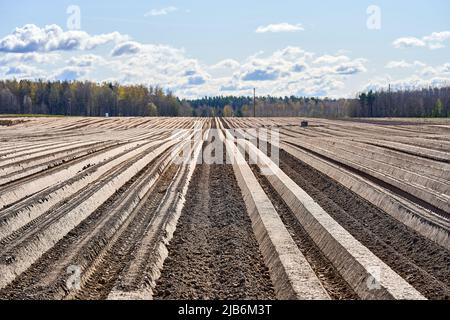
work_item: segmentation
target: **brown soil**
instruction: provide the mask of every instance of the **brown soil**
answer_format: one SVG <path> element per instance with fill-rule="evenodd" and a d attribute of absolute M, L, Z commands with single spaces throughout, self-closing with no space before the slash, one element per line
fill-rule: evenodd
<path fill-rule="evenodd" d="M 329 214 L 358 240 L 429 299 L 450 299 L 450 252 L 437 244 L 425 238 L 403 224 L 399 222 L 381 210 L 332 179 L 292 156 L 283 150 L 280 150 L 280 168 L 315 200 Z"/>
<path fill-rule="evenodd" d="M 150 192 L 152 193 L 147 201 L 144 200 L 141 209 L 136 214 L 129 217 L 130 221 L 128 227 L 118 231 L 115 235 L 120 238 L 117 242 L 111 243 L 111 234 L 110 230 L 117 222 L 118 218 L 109 214 L 114 208 L 120 205 L 128 192 L 132 192 L 133 184 L 151 175 L 157 169 L 153 161 L 137 175 L 130 180 L 85 220 L 58 242 L 29 268 L 4 289 L 0 290 L 0 299 L 62 299 L 69 293 L 65 287 L 68 276 L 66 272 L 68 265 L 88 265 L 97 264 L 94 271 L 86 285 L 87 287 L 95 290 L 83 290 L 79 293 L 78 298 L 89 299 L 101 299 L 105 298 L 115 283 L 114 276 L 118 274 L 129 260 L 127 255 L 131 254 L 131 248 L 138 242 L 164 195 L 160 190 L 164 190 L 169 185 L 176 170 L 175 166 L 169 167 L 162 175 Z M 50 274 L 55 272 L 57 268 L 56 279 L 48 284 L 42 284 L 43 280 Z M 100 252 L 109 245 L 111 246 L 101 261 L 96 261 Z M 87 242 L 84 240 L 96 231 L 95 236 Z M 105 221 L 107 221 L 100 229 L 99 225 Z"/>
<path fill-rule="evenodd" d="M 27 122 L 24 120 L 0 120 L 0 126 L 6 126 L 8 127 L 23 123 Z"/>
<path fill-rule="evenodd" d="M 277 211 L 290 234 L 300 250 L 307 260 L 318 277 L 325 289 L 333 300 L 354 300 L 359 298 L 350 286 L 341 276 L 313 241 L 281 197 L 273 188 L 267 178 L 261 175 L 260 171 L 256 166 L 252 166 L 252 170 Z"/>
<path fill-rule="evenodd" d="M 232 165 L 199 165 L 194 173 L 187 196 L 187 200 L 169 248 L 169 255 L 164 264 L 162 274 L 156 285 L 155 294 L 155 299 L 274 299 L 275 295 L 267 268 L 264 263 L 251 227 L 251 222 L 247 214 L 245 204 L 234 176 Z"/>

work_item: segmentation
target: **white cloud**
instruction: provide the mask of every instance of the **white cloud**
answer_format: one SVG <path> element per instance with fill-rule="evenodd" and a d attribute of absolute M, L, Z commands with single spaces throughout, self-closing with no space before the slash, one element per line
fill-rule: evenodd
<path fill-rule="evenodd" d="M 124 83 L 145 83 L 153 85 L 158 85 L 165 88 L 178 91 L 183 90 L 194 90 L 193 88 L 207 86 L 210 78 L 205 66 L 201 66 L 199 62 L 186 56 L 184 50 L 164 45 L 144 44 L 136 42 L 126 42 L 115 47 L 111 53 L 112 58 L 107 63 L 106 68 L 114 73 L 117 81 Z"/>
<path fill-rule="evenodd" d="M 271 24 L 264 26 L 260 26 L 256 29 L 255 33 L 265 33 L 270 32 L 274 33 L 285 32 L 292 32 L 303 31 L 304 29 L 301 24 L 294 24 L 284 23 L 281 23 L 277 24 Z"/>
<path fill-rule="evenodd" d="M 245 95 L 250 94 L 253 87 L 258 87 L 258 94 L 286 95 L 299 94 L 297 95 L 334 96 L 341 95 L 347 79 L 366 70 L 366 59 L 353 59 L 342 55 L 335 59 L 320 59 L 327 63 L 323 65 L 313 64 L 318 56 L 301 48 L 291 46 L 267 54 L 259 52 L 241 61 L 226 59 L 211 65 L 207 65 L 187 56 L 184 50 L 162 45 L 144 44 L 135 42 L 118 44 L 112 51 L 112 56 L 104 67 L 113 72 L 107 77 L 123 83 L 146 83 L 170 89 L 181 97 L 192 98 L 207 95 L 226 94 Z"/>
<path fill-rule="evenodd" d="M 365 60 L 363 59 L 358 59 L 356 60 L 342 63 L 334 67 L 334 72 L 338 74 L 345 75 L 353 75 L 359 73 L 366 72 L 367 70 L 364 65 Z"/>
<path fill-rule="evenodd" d="M 270 68 L 264 69 L 257 69 L 245 72 L 242 76 L 242 80 L 245 81 L 261 81 L 276 80 L 280 76 L 280 72 L 269 67 Z"/>
<path fill-rule="evenodd" d="M 425 47 L 426 45 L 427 44 L 423 41 L 417 38 L 413 37 L 404 37 L 402 38 L 397 39 L 393 42 L 393 46 L 396 48 L 400 48 L 419 47 Z"/>
<path fill-rule="evenodd" d="M 445 45 L 441 43 L 429 43 L 428 46 L 431 50 L 435 50 L 443 48 L 445 48 Z"/>
<path fill-rule="evenodd" d="M 64 31 L 57 25 L 47 25 L 43 29 L 33 24 L 28 24 L 22 27 L 16 28 L 12 34 L 8 35 L 0 40 L 0 52 L 14 52 L 18 53 L 37 52 L 80 50 L 90 50 L 102 45 L 113 42 L 117 43 L 125 40 L 129 38 L 117 32 L 92 36 L 83 31 Z"/>
<path fill-rule="evenodd" d="M 50 78 L 54 80 L 65 81 L 69 81 L 78 80 L 87 74 L 87 73 L 86 69 L 78 67 L 66 67 L 56 71 L 54 75 Z"/>
<path fill-rule="evenodd" d="M 408 62 L 404 60 L 401 60 L 397 61 L 391 61 L 386 64 L 385 68 L 390 69 L 402 68 L 421 67 L 425 67 L 426 65 L 426 64 L 420 61 L 417 61 L 417 60 L 411 63 Z"/>
<path fill-rule="evenodd" d="M 144 16 L 148 17 L 149 16 L 157 16 L 166 15 L 170 13 L 174 12 L 178 10 L 178 8 L 174 6 L 169 6 L 164 8 L 158 9 L 153 9 L 146 13 L 145 14 Z"/>
<path fill-rule="evenodd" d="M 258 87 L 258 94 L 265 95 L 303 95 L 326 96 L 341 95 L 345 87 L 345 80 L 365 71 L 366 59 L 354 59 L 342 56 L 334 62 L 330 59 L 325 66 L 313 64 L 316 59 L 316 54 L 306 51 L 301 48 L 292 46 L 281 49 L 269 54 L 259 52 L 240 62 L 230 59 L 226 59 L 212 65 L 206 65 L 193 58 L 188 57 L 184 51 L 168 46 L 145 44 L 136 43 L 132 48 L 136 47 L 140 50 L 120 50 L 122 54 L 113 56 L 108 67 L 116 72 L 116 80 L 125 83 L 145 83 L 161 86 L 172 90 L 181 97 L 190 98 L 208 95 L 225 94 L 245 95 L 250 94 L 253 87 Z M 113 52 L 123 47 L 119 45 Z M 211 75 L 208 71 L 215 71 Z M 224 70 L 228 72 L 218 72 Z"/>
<path fill-rule="evenodd" d="M 118 56 L 130 54 L 135 54 L 139 52 L 141 50 L 142 46 L 140 43 L 132 41 L 128 41 L 128 42 L 121 43 L 114 47 L 110 54 L 113 56 Z"/>
<path fill-rule="evenodd" d="M 199 75 L 194 75 L 196 76 L 192 76 L 187 79 L 188 81 L 188 85 L 201 85 L 205 83 L 206 81 L 207 80 L 203 77 Z"/>
<path fill-rule="evenodd" d="M 445 47 L 444 42 L 450 39 L 450 31 L 444 31 L 440 32 L 434 32 L 430 35 L 421 38 L 413 37 L 405 37 L 396 39 L 393 43 L 393 46 L 396 48 L 424 47 L 427 47 L 432 50 L 443 48 Z"/>
<path fill-rule="evenodd" d="M 413 66 L 418 67 L 424 67 L 428 66 L 424 63 L 420 61 L 417 60 L 413 62 Z"/>
<path fill-rule="evenodd" d="M 446 40 L 450 39 L 450 31 L 444 31 L 442 32 L 433 32 L 431 35 L 427 36 L 424 37 L 423 40 L 429 42 L 442 42 Z"/>
<path fill-rule="evenodd" d="M 409 62 L 408 64 L 405 60 L 401 60 L 399 61 L 391 61 L 386 64 L 385 68 L 391 69 L 398 68 L 408 68 L 412 66 Z"/>
<path fill-rule="evenodd" d="M 432 67 L 430 66 L 425 68 L 421 71 L 421 75 L 424 76 L 434 76 L 449 77 L 448 73 L 450 73 L 450 63 L 445 63 L 445 64 L 438 66 Z"/>
<path fill-rule="evenodd" d="M 7 53 L 0 57 L 0 65 L 10 65 L 16 63 L 54 63 L 61 59 L 61 55 L 57 53 L 44 53 L 46 54 L 40 53 L 32 52 L 30 53 Z"/>
<path fill-rule="evenodd" d="M 315 64 L 333 64 L 343 62 L 347 62 L 350 60 L 347 56 L 341 55 L 337 56 L 329 55 L 324 55 L 319 57 L 312 62 Z"/>
<path fill-rule="evenodd" d="M 86 55 L 85 55 L 73 57 L 67 62 L 69 66 L 74 66 L 83 68 L 84 67 L 92 67 L 104 62 L 104 60 L 101 56 L 90 54 Z"/>
<path fill-rule="evenodd" d="M 314 53 L 308 52 L 298 47 L 289 46 L 285 48 L 280 50 L 275 51 L 273 55 L 273 58 L 278 59 L 280 59 L 292 62 L 298 62 L 303 61 L 306 59 L 311 59 L 314 57 Z"/>
<path fill-rule="evenodd" d="M 253 90 L 254 87 L 250 85 L 244 85 L 234 79 L 228 80 L 230 79 L 223 79 L 225 83 L 221 85 L 219 90 L 221 91 L 230 92 L 237 92 L 248 91 Z"/>
<path fill-rule="evenodd" d="M 363 87 L 361 91 L 376 90 L 387 90 L 390 83 L 392 90 L 414 90 L 431 87 L 439 87 L 450 86 L 450 78 L 446 77 L 438 76 L 434 76 L 428 79 L 424 79 L 422 76 L 414 75 L 409 77 L 400 79 L 394 80 L 390 76 L 384 77 L 380 77 L 370 82 L 365 86 Z"/>
<path fill-rule="evenodd" d="M 5 72 L 4 75 L 6 78 L 25 79 L 35 79 L 44 77 L 45 72 L 37 67 L 23 64 L 19 64 L 19 65 L 10 66 L 5 68 Z"/>
<path fill-rule="evenodd" d="M 305 64 L 299 63 L 292 65 L 291 71 L 296 73 L 298 72 L 302 72 L 304 71 L 309 67 Z"/>
<path fill-rule="evenodd" d="M 423 77 L 435 76 L 436 75 L 439 73 L 436 69 L 430 66 L 421 70 L 420 73 Z"/>
<path fill-rule="evenodd" d="M 235 60 L 231 59 L 225 59 L 221 61 L 210 67 L 212 68 L 210 69 L 222 69 L 220 68 L 233 69 L 231 70 L 237 69 L 240 65 L 240 63 Z"/>
<path fill-rule="evenodd" d="M 326 59 L 330 56 L 325 55 L 323 59 L 316 58 L 316 54 L 304 50 L 298 47 L 294 47 L 290 46 L 267 55 L 260 53 L 251 56 L 244 61 L 236 71 L 231 78 L 221 85 L 220 90 L 229 94 L 242 95 L 251 94 L 252 87 L 257 87 L 259 94 L 286 95 L 300 95 L 329 96 L 342 94 L 345 84 L 346 79 L 367 70 L 364 65 L 366 63 L 366 59 L 351 59 L 345 56 L 341 56 L 337 59 Z M 319 59 L 320 65 L 314 62 Z"/>
<path fill-rule="evenodd" d="M 449 73 L 450 73 L 450 63 L 447 63 L 443 65 L 442 68 L 442 72 Z"/>
<path fill-rule="evenodd" d="M 350 58 L 342 52 L 335 56 L 329 55 L 322 55 L 307 51 L 299 47 L 290 46 L 268 53 L 258 52 L 241 60 L 225 59 L 213 64 L 206 64 L 188 55 L 185 50 L 166 45 L 148 44 L 128 40 L 124 41 L 113 41 L 114 45 L 107 54 L 104 47 L 94 53 L 79 51 L 67 53 L 61 52 L 48 52 L 60 48 L 68 48 L 61 39 L 72 38 L 67 35 L 50 35 L 44 30 L 45 37 L 20 36 L 21 39 L 29 39 L 14 47 L 33 51 L 22 53 L 0 53 L 0 70 L 5 78 L 39 78 L 53 80 L 66 80 L 117 81 L 124 84 L 134 84 L 157 85 L 171 90 L 180 97 L 192 98 L 207 95 L 228 94 L 243 95 L 252 94 L 252 87 L 256 87 L 259 95 L 294 95 L 339 96 L 345 93 L 347 81 L 358 74 L 366 71 L 366 60 Z M 69 48 L 88 48 L 109 40 L 107 36 L 91 36 L 87 34 Z M 40 33 L 34 28 L 29 28 L 31 34 Z M 2 44 L 10 47 L 11 39 Z M 38 69 L 43 62 L 46 71 Z"/>

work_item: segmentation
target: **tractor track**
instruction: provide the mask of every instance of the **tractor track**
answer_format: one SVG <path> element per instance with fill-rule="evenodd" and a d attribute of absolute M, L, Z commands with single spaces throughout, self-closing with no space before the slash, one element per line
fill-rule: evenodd
<path fill-rule="evenodd" d="M 130 165 L 142 158 L 157 147 L 153 147 L 113 167 L 105 173 L 98 179 L 93 184 L 89 184 L 83 188 L 73 197 L 69 199 L 65 199 L 61 205 L 54 207 L 29 223 L 23 227 L 17 230 L 7 237 L 1 240 L 0 244 L 3 248 L 2 252 L 6 253 L 17 245 L 25 242 L 26 239 L 33 236 L 34 234 L 47 227 L 55 220 L 71 211 L 71 209 L 88 199 L 93 194 L 101 189 L 106 183 L 114 178 L 118 173 L 122 171 Z"/>
<path fill-rule="evenodd" d="M 282 150 L 280 150 L 280 168 L 303 189 L 341 225 L 395 271 L 403 277 L 425 296 L 431 299 L 450 299 L 450 253 L 442 247 L 418 234 L 346 188 Z"/>
<path fill-rule="evenodd" d="M 171 165 L 163 174 L 152 189 L 148 198 L 144 200 L 114 235 L 107 245 L 102 251 L 93 265 L 92 270 L 88 270 L 88 278 L 84 281 L 82 289 L 71 294 L 70 298 L 75 299 L 89 300 L 106 299 L 114 286 L 120 273 L 126 266 L 135 249 L 140 242 L 151 222 L 164 196 L 166 191 L 178 169 L 176 165 Z"/>
<path fill-rule="evenodd" d="M 274 299 L 275 295 L 268 270 L 264 263 L 252 229 L 251 222 L 234 175 L 232 166 L 227 164 L 216 164 L 210 165 L 202 164 L 197 166 L 190 184 L 186 202 L 173 238 L 169 246 L 169 255 L 164 264 L 161 276 L 157 282 L 154 299 Z"/>
<path fill-rule="evenodd" d="M 295 217 L 295 216 L 277 192 L 273 188 L 265 176 L 261 174 L 260 169 L 255 165 L 251 166 L 253 172 L 269 198 L 274 205 L 282 220 L 295 242 L 308 261 L 314 271 L 317 275 L 322 284 L 332 299 L 339 300 L 357 300 L 358 296 L 342 277 L 313 241 Z"/>
<path fill-rule="evenodd" d="M 33 119 L 10 128 L 1 128 L 0 157 L 0 300 L 208 299 L 220 300 L 324 299 L 347 300 L 388 298 L 450 300 L 450 253 L 447 236 L 449 213 L 445 202 L 450 196 L 446 187 L 449 145 L 445 132 L 436 126 L 424 124 L 416 128 L 404 127 L 402 123 L 368 124 L 360 122 L 311 119 L 309 128 L 299 128 L 299 118 L 252 119 L 128 118 L 66 118 L 60 119 Z M 245 134 L 245 128 L 282 128 L 278 163 L 250 163 L 249 151 L 270 156 L 272 141 L 258 137 L 256 147 L 245 141 L 237 141 L 223 128 L 236 129 L 238 135 Z M 196 157 L 211 150 L 212 136 L 230 149 L 222 155 L 223 164 L 196 163 L 182 164 L 174 161 L 184 146 L 191 146 L 189 153 Z M 380 290 L 372 293 L 367 281 L 377 263 L 383 272 Z M 210 135 L 194 141 L 197 128 Z M 227 157 L 243 160 L 243 165 L 226 163 Z M 273 170 L 274 176 L 264 176 L 265 169 Z M 217 137 L 210 129 L 222 130 Z M 250 146 L 247 152 L 242 146 Z"/>
<path fill-rule="evenodd" d="M 0 298 L 17 298 L 22 299 L 28 297 L 43 299 L 61 298 L 70 293 L 66 286 L 67 275 L 65 270 L 72 265 L 85 265 L 94 264 L 100 251 L 110 244 L 109 238 L 118 235 L 109 231 L 120 229 L 120 225 L 131 217 L 122 217 L 120 210 L 111 216 L 111 212 L 118 208 L 125 208 L 136 199 L 139 190 L 134 190 L 151 179 L 162 170 L 161 165 L 169 152 L 162 155 L 149 164 L 137 175 L 132 178 L 101 206 L 56 244 L 25 272 L 6 288 L 0 291 Z M 160 193 L 158 188 L 159 183 L 150 190 L 157 190 L 155 197 L 148 201 L 157 204 L 160 199 Z M 161 181 L 168 181 L 173 170 L 166 170 Z M 134 197 L 127 197 L 127 196 L 134 193 Z M 55 265 L 58 270 L 55 275 Z M 149 207 L 144 205 L 143 210 Z M 126 163 L 120 167 L 126 167 Z M 104 292 L 103 297 L 108 293 Z"/>

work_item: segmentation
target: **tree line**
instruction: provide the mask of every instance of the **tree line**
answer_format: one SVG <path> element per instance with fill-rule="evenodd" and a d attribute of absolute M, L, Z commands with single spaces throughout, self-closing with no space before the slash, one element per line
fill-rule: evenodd
<path fill-rule="evenodd" d="M 168 116 L 191 115 L 191 109 L 184 110 L 181 101 L 170 92 L 158 87 L 146 87 L 142 85 L 134 85 L 126 86 L 115 83 L 104 83 L 82 82 L 78 81 L 68 82 L 31 81 L 25 80 L 18 81 L 13 80 L 0 81 L 0 114 L 41 114 L 75 116 L 120 116 Z"/>
<path fill-rule="evenodd" d="M 364 92 L 352 99 L 338 99 L 307 97 L 281 97 L 265 96 L 256 98 L 256 109 L 252 97 L 244 96 L 219 96 L 188 100 L 178 98 L 171 92 L 158 87 L 138 85 L 123 85 L 116 83 L 97 83 L 86 81 L 58 81 L 0 80 L 0 114 L 39 114 L 77 116 L 185 116 L 206 117 L 210 116 L 241 117 L 250 117 L 254 115 L 261 117 L 286 117 L 293 116 L 334 118 L 353 117 L 450 117 L 450 87 L 415 90 Z"/>
<path fill-rule="evenodd" d="M 376 92 L 370 91 L 367 93 L 361 93 L 358 97 L 359 106 L 354 107 L 349 115 L 352 117 L 450 117 L 450 87 L 443 87 L 441 88 L 432 88 L 416 90 L 404 90 L 391 92 L 390 90 Z"/>

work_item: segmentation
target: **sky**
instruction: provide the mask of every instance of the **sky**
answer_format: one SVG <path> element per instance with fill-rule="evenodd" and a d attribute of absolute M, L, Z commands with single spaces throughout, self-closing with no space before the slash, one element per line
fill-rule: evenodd
<path fill-rule="evenodd" d="M 126 84 L 158 85 L 184 98 L 193 98 L 218 95 L 250 95 L 255 87 L 258 95 L 291 96 L 352 97 L 361 91 L 386 89 L 389 84 L 395 89 L 402 89 L 450 85 L 450 2 L 446 0 L 410 1 L 365 0 L 319 1 L 284 0 L 172 1 L 143 1 L 139 0 L 119 1 L 96 0 L 84 1 L 24 0 L 12 1 L 0 0 L 0 79 L 26 79 L 115 81 Z"/>

